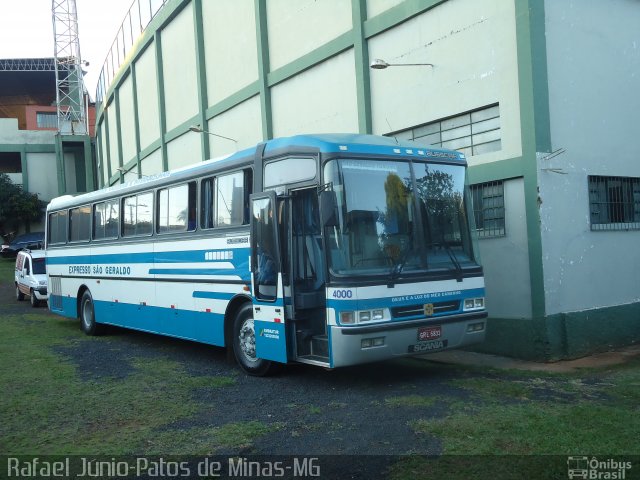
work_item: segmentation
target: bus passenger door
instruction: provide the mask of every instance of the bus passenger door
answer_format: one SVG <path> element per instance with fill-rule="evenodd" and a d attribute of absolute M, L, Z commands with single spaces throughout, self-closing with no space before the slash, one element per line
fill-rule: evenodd
<path fill-rule="evenodd" d="M 275 192 L 272 191 L 251 195 L 251 267 L 254 325 L 256 344 L 256 356 L 263 359 L 287 363 L 287 342 L 285 324 L 282 272 L 279 253 L 280 249 L 278 230 L 278 213 Z"/>
<path fill-rule="evenodd" d="M 290 207 L 288 211 L 290 219 L 288 232 L 290 249 L 283 261 L 289 274 L 290 296 L 293 313 L 291 317 L 295 334 L 295 351 L 296 359 L 301 362 L 323 365 L 329 365 L 329 352 L 326 319 L 326 258 L 324 254 L 319 213 L 319 203 L 317 186 L 289 191 Z"/>

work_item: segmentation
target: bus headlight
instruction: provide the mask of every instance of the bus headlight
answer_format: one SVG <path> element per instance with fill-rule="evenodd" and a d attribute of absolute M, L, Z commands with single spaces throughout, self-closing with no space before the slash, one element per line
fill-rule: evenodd
<path fill-rule="evenodd" d="M 344 311 L 340 313 L 340 323 L 343 324 L 351 324 L 355 323 L 355 317 L 354 312 L 350 311 Z"/>
<path fill-rule="evenodd" d="M 374 321 L 382 321 L 391 319 L 389 309 L 375 309 L 373 310 L 347 311 L 340 312 L 340 324 L 347 325 L 359 323 L 366 323 Z"/>
<path fill-rule="evenodd" d="M 485 327 L 485 323 L 483 322 L 478 322 L 476 323 L 468 324 L 467 327 L 467 333 L 471 333 L 483 331 Z"/>
<path fill-rule="evenodd" d="M 483 309 L 484 307 L 484 297 L 478 297 L 476 298 L 468 298 L 464 300 L 464 306 L 463 310 L 466 311 Z"/>
<path fill-rule="evenodd" d="M 362 339 L 361 342 L 361 348 L 364 349 L 368 348 L 384 346 L 385 344 L 385 337 L 378 337 L 374 338 L 370 338 Z"/>

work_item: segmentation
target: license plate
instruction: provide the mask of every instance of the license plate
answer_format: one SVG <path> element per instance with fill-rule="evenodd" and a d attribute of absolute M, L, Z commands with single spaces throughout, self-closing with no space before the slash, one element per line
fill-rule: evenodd
<path fill-rule="evenodd" d="M 408 353 L 426 353 L 443 349 L 447 347 L 448 340 L 437 340 L 431 341 L 418 343 L 413 345 L 409 345 L 408 349 Z"/>
<path fill-rule="evenodd" d="M 433 340 L 440 338 L 442 333 L 441 326 L 434 326 L 422 327 L 418 328 L 417 339 L 418 342 Z"/>

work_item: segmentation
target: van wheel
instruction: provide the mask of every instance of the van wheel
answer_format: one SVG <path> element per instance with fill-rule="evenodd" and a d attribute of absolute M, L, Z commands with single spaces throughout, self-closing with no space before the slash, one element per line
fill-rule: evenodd
<path fill-rule="evenodd" d="M 16 291 L 15 289 L 16 296 L 16 300 L 19 301 L 23 301 L 24 299 L 24 295 L 20 290 L 17 284 L 16 285 Z"/>
<path fill-rule="evenodd" d="M 33 289 L 31 289 L 30 294 L 30 303 L 33 308 L 35 308 L 38 306 L 39 302 L 36 298 Z"/>
<path fill-rule="evenodd" d="M 256 339 L 252 306 L 247 304 L 240 309 L 234 320 L 233 333 L 233 340 L 232 344 L 235 357 L 241 369 L 249 375 L 258 376 L 264 376 L 274 372 L 276 366 L 273 362 L 256 357 Z"/>
<path fill-rule="evenodd" d="M 100 335 L 103 331 L 103 326 L 97 323 L 95 319 L 94 305 L 92 296 L 89 290 L 86 290 L 82 296 L 80 303 L 80 325 L 83 332 L 88 335 L 93 336 Z"/>

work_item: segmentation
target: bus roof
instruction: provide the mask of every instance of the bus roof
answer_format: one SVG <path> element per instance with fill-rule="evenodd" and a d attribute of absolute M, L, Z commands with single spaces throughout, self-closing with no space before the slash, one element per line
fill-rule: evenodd
<path fill-rule="evenodd" d="M 392 137 L 373 135 L 339 133 L 341 134 L 334 134 L 299 135 L 274 139 L 267 142 L 265 151 L 265 155 L 278 150 L 297 147 L 295 146 L 316 148 L 323 154 L 351 152 L 352 153 L 396 156 L 401 155 L 405 156 L 412 155 L 419 157 L 452 161 L 456 163 L 466 164 L 465 155 L 459 152 L 422 145 L 408 140 L 398 140 Z"/>
<path fill-rule="evenodd" d="M 398 140 L 392 137 L 359 134 L 338 133 L 334 134 L 309 134 L 278 138 L 265 142 L 264 157 L 274 156 L 289 151 L 294 152 L 298 150 L 308 151 L 317 149 L 321 154 L 357 154 L 380 155 L 395 157 L 414 157 L 418 159 L 442 161 L 466 165 L 465 155 L 456 151 L 423 146 L 407 140 Z M 257 146 L 246 149 L 232 154 L 202 162 L 178 169 L 146 177 L 77 196 L 66 195 L 52 199 L 47 208 L 49 210 L 89 203 L 110 197 L 117 192 L 137 191 L 155 187 L 172 181 L 208 173 L 245 164 L 254 158 Z"/>

